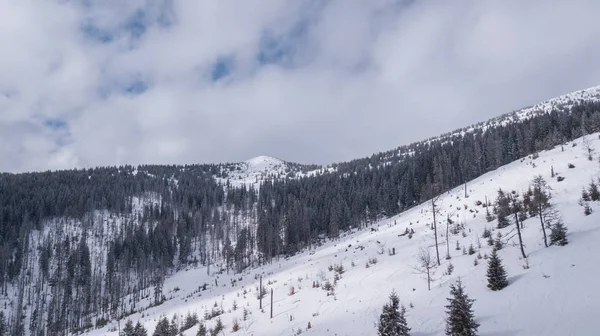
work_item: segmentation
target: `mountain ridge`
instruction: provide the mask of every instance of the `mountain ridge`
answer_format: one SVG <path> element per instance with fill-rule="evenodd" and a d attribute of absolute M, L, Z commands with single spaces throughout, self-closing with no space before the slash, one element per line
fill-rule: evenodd
<path fill-rule="evenodd" d="M 499 172 L 509 163 L 527 160 L 557 146 L 572 144 L 574 139 L 600 131 L 600 103 L 597 99 L 597 88 L 554 101 L 522 114 L 527 117 L 510 119 L 466 132 L 402 147 L 402 155 L 392 151 L 325 167 L 296 164 L 262 155 L 239 163 L 192 165 L 141 165 L 21 174 L 0 174 L 0 261 L 0 310 L 8 317 L 11 334 L 45 333 L 58 335 L 100 328 L 109 323 L 113 329 L 124 316 L 141 313 L 160 305 L 174 306 L 177 290 L 164 287 L 168 279 L 183 276 L 185 270 L 203 270 L 211 280 L 228 273 L 243 274 L 322 246 L 327 247 L 351 232 L 362 232 L 406 211 L 413 211 L 433 197 L 458 188 L 469 192 L 468 184 L 487 173 Z M 201 295 L 202 289 L 188 290 L 186 295 Z"/>

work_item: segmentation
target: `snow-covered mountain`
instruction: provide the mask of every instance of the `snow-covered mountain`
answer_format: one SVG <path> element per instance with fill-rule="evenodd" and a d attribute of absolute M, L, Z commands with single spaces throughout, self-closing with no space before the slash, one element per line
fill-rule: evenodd
<path fill-rule="evenodd" d="M 222 334 L 267 335 L 371 335 L 387 295 L 394 289 L 408 308 L 408 320 L 414 335 L 443 335 L 444 310 L 449 284 L 461 276 L 471 297 L 476 299 L 475 310 L 482 335 L 590 335 L 596 295 L 585 292 L 593 284 L 596 229 L 596 211 L 585 217 L 583 209 L 595 210 L 597 203 L 580 200 L 582 189 L 597 179 L 600 120 L 600 86 L 565 95 L 472 126 L 366 158 L 326 166 L 302 165 L 262 155 L 239 163 L 172 166 L 105 167 L 81 171 L 0 175 L 0 261 L 0 309 L 14 334 L 66 334 L 116 335 L 126 320 L 139 321 L 152 333 L 161 317 L 175 318 L 179 328 L 185 315 L 195 313 L 211 329 L 219 317 L 226 327 Z M 491 249 L 481 235 L 497 223 L 485 220 L 499 188 L 512 195 L 521 195 L 539 174 L 552 186 L 552 203 L 570 229 L 569 246 L 544 248 L 538 219 L 530 213 L 523 230 L 527 261 L 519 254 L 514 227 L 494 230 L 493 235 L 501 234 L 506 247 L 499 252 L 508 269 L 510 286 L 501 292 L 491 292 L 486 289 L 485 264 Z M 443 259 L 449 247 L 451 258 L 435 268 L 431 292 L 415 269 L 415 255 L 423 248 L 434 251 L 431 204 L 426 199 L 441 191 L 437 210 L 439 247 Z M 273 306 L 266 295 L 260 308 L 256 297 L 261 276 L 266 291 L 274 290 Z M 196 335 L 197 326 L 180 332 L 188 336 Z M 561 315 L 568 320 L 559 325 L 554 317 Z M 462 255 L 472 244 L 475 254 Z M 451 261 L 455 269 L 451 274 L 446 270 Z"/>
<path fill-rule="evenodd" d="M 282 160 L 267 156 L 258 156 L 245 161 L 227 166 L 223 168 L 224 172 L 223 177 L 216 177 L 217 181 L 226 185 L 228 184 L 233 187 L 246 186 L 259 187 L 265 180 L 277 178 L 283 178 L 294 173 L 298 172 L 296 168 Z"/>
<path fill-rule="evenodd" d="M 519 160 L 471 181 L 465 199 L 463 187 L 459 187 L 441 195 L 438 201 L 439 218 L 444 219 L 438 230 L 442 264 L 434 269 L 432 289 L 428 292 L 426 280 L 415 271 L 417 253 L 424 247 L 435 255 L 431 205 L 427 202 L 410 210 L 379 222 L 364 230 L 344 233 L 341 238 L 262 267 L 245 270 L 242 274 L 207 274 L 204 268 L 184 270 L 167 279 L 164 286 L 170 299 L 162 305 L 128 316 L 134 321 L 140 320 L 151 333 L 161 316 L 176 316 L 181 322 L 187 313 L 196 313 L 201 317 L 215 309 L 224 311 L 219 317 L 225 326 L 224 335 L 373 335 L 381 309 L 391 291 L 395 289 L 407 311 L 407 319 L 413 335 L 443 335 L 446 300 L 450 284 L 461 278 L 470 297 L 475 299 L 474 308 L 481 335 L 593 335 L 598 327 L 597 318 L 600 293 L 594 290 L 600 270 L 597 258 L 600 253 L 600 228 L 597 211 L 586 217 L 580 202 L 581 190 L 599 178 L 597 156 L 590 162 L 581 138 L 556 148 Z M 496 221 L 487 222 L 485 200 L 493 200 L 499 188 L 507 192 L 523 193 L 535 176 L 542 176 L 552 189 L 551 204 L 558 210 L 569 230 L 567 246 L 544 247 L 538 217 L 530 217 L 524 221 L 523 237 L 527 260 L 521 257 L 514 225 L 501 229 L 495 229 Z M 495 293 L 486 288 L 486 258 L 493 250 L 481 236 L 486 228 L 491 229 L 493 237 L 500 234 L 505 246 L 499 253 L 508 273 L 509 287 Z M 256 295 L 261 275 L 267 291 L 273 290 L 273 307 L 268 294 L 263 300 L 261 311 Z M 92 331 L 89 335 L 117 335 L 115 321 L 104 328 Z M 600 148 L 599 134 L 592 134 L 585 137 L 592 148 Z M 446 218 L 450 218 L 449 251 L 451 259 L 446 260 Z M 196 335 L 196 326 L 182 333 L 187 336 Z M 216 317 L 204 322 L 210 328 L 216 323 Z M 268 159 L 259 159 L 255 165 L 270 164 Z M 471 255 L 462 252 L 472 246 L 476 252 Z M 454 272 L 447 274 L 448 264 L 454 265 Z M 596 201 L 589 204 L 594 211 L 599 206 Z M 241 328 L 233 333 L 234 320 Z M 411 238 L 404 233 L 408 230 L 415 230 Z M 335 267 L 343 265 L 343 272 L 336 272 Z M 199 287 L 206 283 L 208 290 L 202 291 Z M 327 282 L 334 288 L 324 291 Z"/>
<path fill-rule="evenodd" d="M 552 111 L 560 111 L 568 113 L 573 106 L 586 102 L 596 102 L 600 101 L 600 86 L 596 86 L 565 94 L 528 107 L 504 114 L 495 118 L 466 127 L 456 131 L 451 132 L 427 140 L 429 142 L 436 139 L 442 139 L 451 138 L 452 136 L 461 135 L 467 132 L 473 132 L 476 130 L 485 130 L 491 127 L 501 126 L 516 122 L 520 122 L 542 114 L 550 113 Z"/>

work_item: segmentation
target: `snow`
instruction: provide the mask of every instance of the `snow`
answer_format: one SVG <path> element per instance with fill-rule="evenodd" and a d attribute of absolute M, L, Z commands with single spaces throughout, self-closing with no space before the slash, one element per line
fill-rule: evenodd
<path fill-rule="evenodd" d="M 440 141 L 443 143 L 455 136 L 463 135 L 466 133 L 470 133 L 480 129 L 484 131 L 492 127 L 504 126 L 511 123 L 523 121 L 542 114 L 549 113 L 554 110 L 569 112 L 571 108 L 577 104 L 584 102 L 595 102 L 600 101 L 600 86 L 596 86 L 562 95 L 531 106 L 514 111 L 483 122 L 435 137 L 429 139 L 423 142 L 429 144 L 434 141 Z M 398 154 L 402 155 L 402 151 Z M 409 153 L 404 154 L 409 156 Z"/>
<path fill-rule="evenodd" d="M 317 248 L 241 274 L 208 274 L 205 268 L 189 269 L 176 273 L 165 281 L 164 289 L 169 299 L 163 304 L 132 315 L 130 319 L 142 322 L 151 334 L 159 318 L 176 314 L 181 317 L 190 312 L 197 312 L 200 317 L 216 303 L 224 308 L 225 335 L 294 335 L 299 328 L 306 335 L 375 335 L 375 324 L 391 290 L 397 292 L 403 304 L 408 307 L 407 319 L 413 335 L 443 335 L 446 299 L 449 292 L 449 284 L 461 278 L 470 297 L 476 299 L 474 307 L 481 335 L 593 335 L 600 326 L 599 313 L 600 292 L 596 290 L 599 275 L 600 233 L 598 202 L 591 204 L 594 211 L 590 216 L 584 216 L 583 209 L 578 203 L 582 188 L 598 177 L 598 156 L 588 162 L 581 139 L 577 139 L 575 148 L 570 144 L 540 153 L 537 159 L 530 157 L 516 161 L 467 183 L 469 196 L 465 198 L 462 186 L 442 195 L 439 200 L 440 218 L 450 216 L 454 221 L 465 225 L 465 238 L 460 234 L 450 236 L 451 261 L 445 260 L 445 237 L 440 234 L 441 267 L 436 268 L 431 291 L 427 291 L 427 283 L 414 269 L 419 248 L 427 247 L 435 254 L 430 205 L 426 203 L 360 231 L 349 232 L 337 240 L 328 242 Z M 473 244 L 480 254 L 490 254 L 491 250 L 481 235 L 485 227 L 494 228 L 496 223 L 486 223 L 485 208 L 476 205 L 477 201 L 494 200 L 497 190 L 524 192 L 535 175 L 542 175 L 553 189 L 551 201 L 560 212 L 569 230 L 569 244 L 564 247 L 543 247 L 538 218 L 529 218 L 524 223 L 523 237 L 530 267 L 525 269 L 526 262 L 520 256 L 512 226 L 499 230 L 505 238 L 512 237 L 508 245 L 499 252 L 509 276 L 510 285 L 502 291 L 492 292 L 486 288 L 486 260 L 482 259 L 474 266 L 475 255 L 465 255 L 454 249 L 457 239 L 462 247 Z M 328 270 L 329 265 L 343 264 L 345 271 L 338 282 L 333 295 L 329 296 L 322 288 L 312 288 L 312 283 L 323 276 L 333 283 L 334 272 Z M 245 162 L 247 178 L 254 172 L 263 172 L 279 165 L 281 161 L 267 157 L 258 157 Z M 273 319 L 269 318 L 270 303 L 268 294 L 263 301 L 264 313 L 259 310 L 256 295 L 260 274 L 266 288 L 274 291 Z M 117 335 L 113 321 L 105 328 L 91 331 L 88 335 Z M 599 134 L 588 135 L 594 148 L 600 148 Z M 234 318 L 239 320 L 242 329 L 233 334 L 231 329 Z M 407 227 L 416 230 L 413 239 L 401 235 Z M 452 275 L 443 274 L 450 261 L 456 267 Z M 550 176 L 551 168 L 566 180 L 559 182 Z M 379 261 L 367 269 L 364 265 L 373 257 Z M 242 318 L 243 306 L 251 313 L 245 322 Z M 210 285 L 207 291 L 199 291 L 198 287 L 206 282 Z M 195 335 L 197 326 L 183 333 L 187 336 Z M 438 233 L 445 233 L 445 223 L 440 225 Z M 567 169 L 567 163 L 575 164 L 575 169 Z M 394 248 L 396 255 L 388 255 L 387 251 Z M 215 323 L 213 318 L 206 326 L 212 327 Z M 232 310 L 234 299 L 239 308 Z M 295 295 L 289 295 L 293 285 Z M 384 254 L 378 253 L 383 246 Z"/>
<path fill-rule="evenodd" d="M 330 172 L 335 170 L 331 167 L 315 169 L 311 171 L 303 172 L 300 166 L 291 164 L 282 160 L 268 156 L 261 155 L 239 163 L 234 164 L 228 169 L 226 177 L 215 177 L 218 182 L 224 185 L 229 185 L 235 187 L 239 187 L 244 186 L 248 187 L 252 186 L 257 191 L 261 184 L 267 180 L 271 179 L 288 178 L 296 178 L 308 176 L 312 176 L 319 173 Z"/>

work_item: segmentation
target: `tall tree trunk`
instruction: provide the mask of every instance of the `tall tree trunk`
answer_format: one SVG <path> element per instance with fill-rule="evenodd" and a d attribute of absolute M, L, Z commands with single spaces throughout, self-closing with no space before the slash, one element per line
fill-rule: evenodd
<path fill-rule="evenodd" d="M 520 248 L 523 258 L 526 259 L 527 257 L 525 252 L 524 249 L 521 232 L 520 226 L 519 224 L 518 213 L 516 210 L 514 213 L 515 219 L 518 235 Z"/>
<path fill-rule="evenodd" d="M 270 315 L 271 320 L 273 317 L 273 290 L 271 287 L 271 300 Z"/>
<path fill-rule="evenodd" d="M 548 247 L 546 230 L 545 227 L 544 223 L 543 218 L 542 204 L 540 202 L 538 205 L 538 212 L 540 220 L 542 230 L 543 234 L 544 241 L 545 247 Z"/>
<path fill-rule="evenodd" d="M 450 255 L 449 250 L 450 252 L 449 243 L 449 230 L 450 220 L 449 215 L 447 215 L 447 219 L 446 234 L 446 238 L 447 252 L 446 259 L 450 259 Z"/>
<path fill-rule="evenodd" d="M 434 227 L 435 241 L 436 253 L 437 263 L 439 267 L 441 265 L 439 253 L 438 238 L 437 232 L 436 213 L 436 199 L 432 199 L 431 204 L 432 202 L 433 216 Z"/>

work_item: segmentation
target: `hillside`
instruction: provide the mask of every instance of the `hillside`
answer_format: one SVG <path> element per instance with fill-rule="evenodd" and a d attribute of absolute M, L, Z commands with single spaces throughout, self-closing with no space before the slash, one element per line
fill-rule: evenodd
<path fill-rule="evenodd" d="M 140 320 L 151 332 L 160 317 L 177 315 L 181 322 L 190 311 L 202 316 L 214 306 L 225 310 L 221 318 L 225 326 L 225 335 L 292 335 L 300 329 L 305 335 L 372 335 L 382 307 L 391 291 L 395 290 L 408 308 L 407 318 L 413 335 L 443 335 L 446 298 L 449 284 L 461 277 L 470 297 L 476 299 L 474 307 L 481 335 L 592 335 L 598 326 L 594 317 L 598 313 L 595 302 L 600 301 L 600 294 L 593 290 L 600 270 L 596 257 L 600 252 L 597 242 L 600 237 L 597 211 L 586 217 L 582 206 L 578 205 L 582 189 L 599 176 L 597 156 L 590 162 L 580 138 L 561 147 L 541 152 L 538 158 L 526 157 L 469 182 L 467 199 L 461 187 L 446 192 L 438 199 L 440 218 L 451 217 L 456 224 L 465 225 L 455 234 L 450 233 L 450 260 L 445 260 L 445 219 L 441 223 L 440 244 L 443 265 L 436 267 L 432 291 L 427 291 L 427 282 L 413 270 L 419 248 L 425 247 L 434 253 L 431 206 L 427 203 L 375 224 L 364 230 L 350 232 L 319 247 L 237 275 L 206 276 L 206 269 L 189 269 L 176 274 L 164 282 L 171 299 L 162 305 L 128 317 L 135 321 Z M 537 216 L 524 220 L 523 238 L 528 260 L 521 258 L 513 225 L 503 229 L 494 229 L 498 221 L 486 222 L 486 209 L 478 204 L 487 198 L 494 199 L 498 189 L 523 193 L 536 175 L 541 175 L 552 188 L 551 203 L 560 213 L 569 229 L 569 245 L 544 247 Z M 509 275 L 509 286 L 502 291 L 492 292 L 486 288 L 486 259 L 477 259 L 478 254 L 489 255 L 492 249 L 481 236 L 485 228 L 492 229 L 494 238 L 501 231 L 506 247 L 499 252 Z M 260 274 L 268 291 L 274 289 L 273 319 L 269 318 L 270 305 L 268 296 L 263 300 L 264 312 L 259 310 L 256 296 Z M 334 282 L 334 272 L 327 268 L 342 264 L 345 270 L 331 295 L 321 288 L 312 288 L 312 282 Z M 600 148 L 599 134 L 588 135 L 594 148 Z M 463 255 L 462 248 L 472 244 L 477 252 L 473 255 Z M 235 318 L 240 322 L 241 330 L 232 334 L 231 329 Z M 94 331 L 89 335 L 117 335 L 104 329 Z M 402 235 L 408 227 L 416 232 L 411 239 Z M 443 274 L 450 262 L 456 268 L 451 275 Z M 552 170 L 565 180 L 560 182 L 550 176 Z M 182 334 L 191 336 L 197 334 L 195 327 Z M 207 291 L 196 291 L 204 283 L 210 284 Z M 249 310 L 248 318 L 244 322 L 243 309 Z M 206 325 L 212 327 L 216 321 L 213 317 Z M 373 257 L 378 262 L 365 267 Z M 390 249 L 395 249 L 396 255 L 388 255 Z M 596 210 L 598 203 L 593 201 L 592 209 Z M 213 287 L 216 278 L 220 286 Z M 234 301 L 239 309 L 233 311 Z"/>
<path fill-rule="evenodd" d="M 391 290 L 382 283 L 402 275 L 403 283 L 397 289 L 404 301 L 414 299 L 416 312 L 447 290 L 444 286 L 423 295 L 411 274 L 416 247 L 431 243 L 431 234 L 424 224 L 429 220 L 427 200 L 443 194 L 439 217 L 443 220 L 452 207 L 454 221 L 469 227 L 459 245 L 481 233 L 482 208 L 475 207 L 475 201 L 494 201 L 498 185 L 523 192 L 532 176 L 524 171 L 551 173 L 544 156 L 556 161 L 554 168 L 568 179 L 555 186 L 569 187 L 569 200 L 561 201 L 559 191 L 552 201 L 565 208 L 564 218 L 576 238 L 579 223 L 567 213 L 595 172 L 593 164 L 581 157 L 588 144 L 576 139 L 600 132 L 600 89 L 596 87 L 559 97 L 461 130 L 365 158 L 324 167 L 298 164 L 264 156 L 237 163 L 216 164 L 124 166 L 0 175 L 0 309 L 8 323 L 11 335 L 64 335 L 85 332 L 105 333 L 116 328 L 130 316 L 153 329 L 159 314 L 193 310 L 203 316 L 208 301 L 220 308 L 220 298 L 234 295 L 240 303 L 252 297 L 259 271 L 277 292 L 283 297 L 291 284 L 304 294 L 320 270 L 342 257 L 349 276 L 355 268 L 358 278 L 342 276 L 334 295 L 322 299 L 320 290 L 296 302 L 296 294 L 280 302 L 288 312 L 315 310 L 314 302 L 324 302 L 310 321 L 318 332 L 328 334 L 336 322 L 326 315 L 337 316 L 344 325 L 349 322 L 339 307 L 348 307 L 364 325 L 345 332 L 368 333 L 387 293 L 369 291 L 370 286 Z M 256 320 L 255 335 L 284 327 L 279 318 L 270 323 Z M 394 271 L 379 271 L 389 248 L 396 248 Z M 383 252 L 380 263 L 364 268 L 366 257 L 374 257 L 378 247 Z M 532 240 L 538 232 L 530 229 L 525 232 L 528 250 L 535 251 Z M 434 329 L 430 320 L 419 324 L 431 334 L 442 329 Z M 467 271 L 466 262 L 456 261 L 457 274 Z M 438 269 L 435 286 L 448 284 Z M 408 227 L 416 231 L 410 240 L 403 234 Z M 563 169 L 567 161 L 576 164 L 575 170 Z M 361 257 L 351 268 L 350 254 Z M 297 328 L 298 318 L 284 326 Z M 349 304 L 353 299 L 359 300 L 360 309 Z M 520 173 L 501 175 L 506 169 Z M 463 199 L 465 186 L 470 198 Z M 386 245 L 377 247 L 373 239 Z M 248 292 L 237 293 L 245 285 Z"/>

